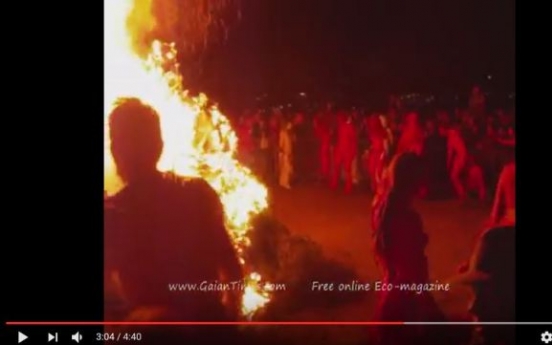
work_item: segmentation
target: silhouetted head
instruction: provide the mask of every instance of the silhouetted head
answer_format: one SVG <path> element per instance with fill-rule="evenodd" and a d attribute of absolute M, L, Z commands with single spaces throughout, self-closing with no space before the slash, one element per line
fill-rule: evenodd
<path fill-rule="evenodd" d="M 109 119 L 111 150 L 119 176 L 126 182 L 132 182 L 151 175 L 156 172 L 156 166 L 162 152 L 163 146 L 159 117 L 156 111 L 150 106 L 143 103 L 138 98 L 126 98 L 119 101 L 111 113 Z"/>
<path fill-rule="evenodd" d="M 418 155 L 414 153 L 409 152 L 401 154 L 394 159 L 390 166 L 391 179 L 393 192 L 397 196 L 403 197 L 406 202 L 412 199 L 420 191 L 422 176 L 422 164 Z"/>

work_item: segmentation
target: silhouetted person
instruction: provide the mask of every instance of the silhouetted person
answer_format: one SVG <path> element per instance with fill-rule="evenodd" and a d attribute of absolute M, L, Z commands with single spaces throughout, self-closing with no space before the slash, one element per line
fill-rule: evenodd
<path fill-rule="evenodd" d="M 106 299 L 105 317 L 109 320 L 184 321 L 223 321 L 236 319 L 242 291 L 189 291 L 177 291 L 185 284 L 195 284 L 239 281 L 243 279 L 241 269 L 231 242 L 224 225 L 223 209 L 217 194 L 205 181 L 197 179 L 186 180 L 162 174 L 155 168 L 162 152 L 163 144 L 158 114 L 154 110 L 137 99 L 122 99 L 109 116 L 111 149 L 118 173 L 127 186 L 110 199 L 105 214 L 105 268 L 106 290 L 115 291 L 122 302 L 117 310 Z M 170 336 L 167 329 L 149 336 L 152 342 L 159 343 L 175 337 L 182 339 L 195 337 L 206 330 L 202 328 L 185 328 Z"/>
<path fill-rule="evenodd" d="M 409 152 L 396 156 L 390 164 L 388 178 L 388 190 L 375 201 L 372 211 L 373 248 L 379 265 L 383 272 L 383 283 L 398 287 L 402 284 L 411 285 L 425 284 L 429 281 L 428 265 L 425 249 L 428 243 L 428 237 L 424 230 L 421 215 L 414 209 L 413 202 L 420 188 L 423 171 L 420 158 L 417 153 Z M 405 291 L 394 288 L 389 291 L 378 292 L 378 299 L 375 314 L 376 321 L 444 321 L 444 316 L 429 292 Z M 433 338 L 435 332 L 427 327 L 413 327 L 393 328 L 385 326 L 375 330 L 376 344 L 408 345 L 413 344 L 442 344 L 442 339 Z"/>
<path fill-rule="evenodd" d="M 468 265 L 462 268 L 463 273 L 450 280 L 452 284 L 469 284 L 473 287 L 474 297 L 470 310 L 471 314 L 480 322 L 515 322 L 515 305 L 516 263 L 515 226 L 498 226 L 483 233 L 478 240 L 472 254 Z M 513 326 L 486 326 L 481 327 L 481 333 L 484 345 L 515 345 L 515 330 Z"/>

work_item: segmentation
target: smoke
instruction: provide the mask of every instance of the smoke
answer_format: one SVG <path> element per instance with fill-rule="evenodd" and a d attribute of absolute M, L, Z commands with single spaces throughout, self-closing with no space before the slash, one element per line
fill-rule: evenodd
<path fill-rule="evenodd" d="M 132 36 L 132 46 L 134 50 L 140 57 L 144 58 L 148 55 L 151 45 L 154 40 L 170 43 L 174 42 L 178 51 L 184 54 L 193 54 L 205 49 L 209 43 L 224 41 L 228 36 L 229 29 L 232 24 L 240 19 L 241 15 L 239 0 L 134 0 L 134 6 L 127 20 L 127 27 Z"/>

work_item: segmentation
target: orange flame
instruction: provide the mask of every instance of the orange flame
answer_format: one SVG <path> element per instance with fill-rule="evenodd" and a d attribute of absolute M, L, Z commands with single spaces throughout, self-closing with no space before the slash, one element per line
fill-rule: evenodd
<path fill-rule="evenodd" d="M 104 188 L 110 195 L 120 190 L 123 186 L 115 171 L 108 140 L 108 117 L 116 100 L 122 97 L 137 97 L 155 108 L 159 112 L 164 144 L 164 150 L 158 165 L 159 171 L 172 172 L 181 176 L 203 177 L 218 193 L 224 206 L 227 228 L 236 248 L 241 263 L 245 264 L 242 251 L 249 243 L 247 235 L 251 227 L 250 219 L 267 208 L 267 190 L 248 169 L 238 163 L 235 157 L 237 138 L 227 118 L 215 107 L 209 108 L 210 120 L 203 119 L 201 108 L 206 103 L 206 96 L 188 97 L 179 74 L 174 46 L 155 41 L 149 50 L 147 58 L 142 59 L 132 47 L 137 45 L 130 39 L 135 38 L 134 30 L 140 30 L 139 25 L 155 25 L 149 11 L 150 0 L 141 0 L 135 3 L 131 0 L 104 0 L 105 83 L 104 116 L 106 133 L 104 147 Z M 260 276 L 254 272 L 249 273 L 243 298 L 242 315 L 250 317 L 270 300 L 270 293 L 260 288 Z M 126 22 L 131 11 L 138 11 L 144 18 L 139 22 Z"/>

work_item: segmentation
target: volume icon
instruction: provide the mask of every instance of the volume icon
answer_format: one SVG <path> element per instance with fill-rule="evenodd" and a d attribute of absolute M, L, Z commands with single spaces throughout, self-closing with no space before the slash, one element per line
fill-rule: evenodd
<path fill-rule="evenodd" d="M 76 342 L 79 343 L 82 339 L 82 335 L 78 332 L 77 332 L 71 336 L 71 339 Z"/>

